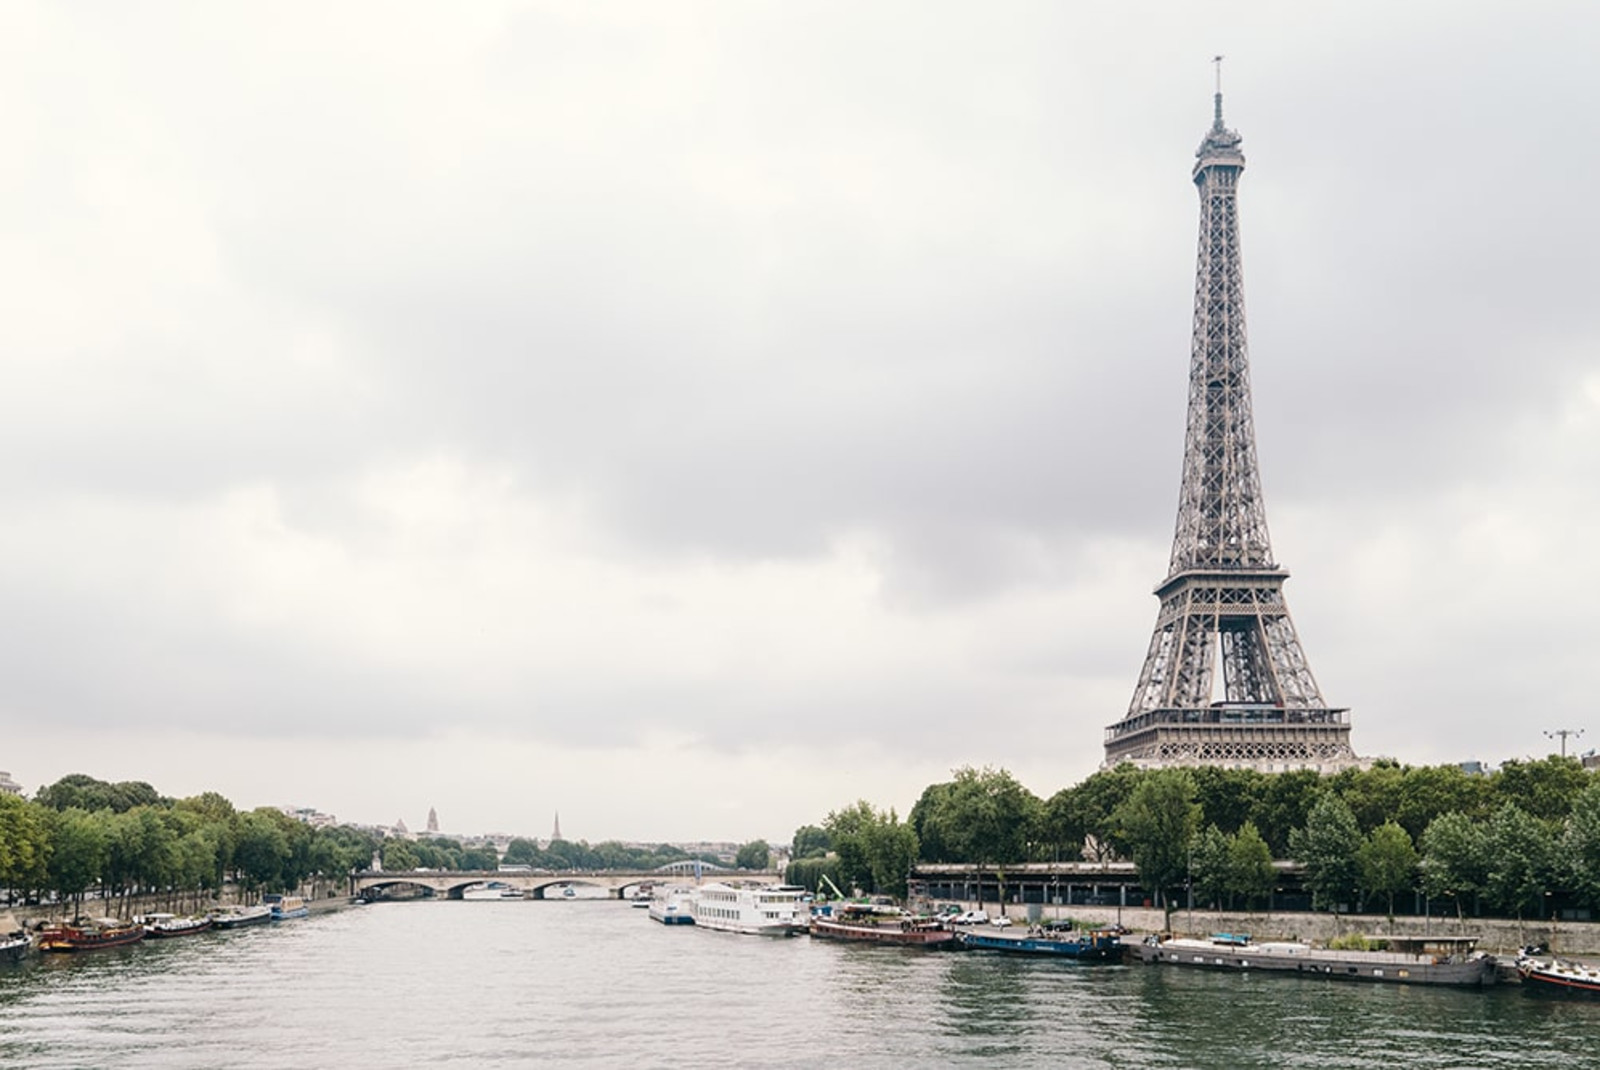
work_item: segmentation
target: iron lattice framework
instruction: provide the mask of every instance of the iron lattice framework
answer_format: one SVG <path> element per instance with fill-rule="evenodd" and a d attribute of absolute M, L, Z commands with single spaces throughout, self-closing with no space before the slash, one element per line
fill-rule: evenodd
<path fill-rule="evenodd" d="M 1304 767 L 1330 771 L 1358 762 L 1349 743 L 1348 710 L 1329 707 L 1324 701 L 1303 652 L 1281 589 L 1288 574 L 1273 561 L 1258 470 L 1252 417 L 1236 192 L 1244 164 L 1239 135 L 1223 125 L 1221 92 L 1216 93 L 1214 123 L 1199 147 L 1193 176 L 1200 198 L 1200 224 L 1183 478 L 1168 578 L 1155 590 L 1161 605 L 1149 650 L 1126 717 L 1106 730 L 1106 764 L 1130 761 L 1140 765 L 1219 764 L 1275 771 Z M 1221 665 L 1223 699 L 1213 702 L 1216 665 Z"/>

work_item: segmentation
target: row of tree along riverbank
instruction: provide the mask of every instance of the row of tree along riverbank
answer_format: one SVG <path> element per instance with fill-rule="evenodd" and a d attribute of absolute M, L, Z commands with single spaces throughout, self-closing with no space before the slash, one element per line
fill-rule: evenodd
<path fill-rule="evenodd" d="M 161 795 L 145 781 L 105 782 L 84 774 L 73 774 L 41 789 L 33 800 L 0 793 L 0 900 L 29 913 L 31 908 L 56 906 L 68 917 L 83 913 L 85 896 L 93 889 L 103 912 L 124 918 L 143 910 L 194 911 L 216 901 L 225 888 L 252 902 L 263 892 L 294 892 L 318 902 L 348 892 L 350 875 L 368 869 L 378 856 L 386 870 L 494 871 L 502 861 L 555 870 L 579 868 L 649 869 L 698 857 L 670 845 L 636 846 L 511 839 L 502 858 L 491 843 L 469 845 L 446 837 L 400 838 L 376 830 L 337 825 L 313 827 L 269 806 L 243 811 L 215 791 L 177 800 Z M 761 842 L 758 853 L 764 868 L 767 849 Z"/>
<path fill-rule="evenodd" d="M 788 880 L 815 888 L 826 883 L 903 896 L 915 864 L 949 862 L 988 867 L 1003 875 L 1006 866 L 1024 862 L 1132 860 L 1140 886 L 1168 913 L 1192 900 L 1202 907 L 1254 908 L 1265 905 L 1281 883 L 1275 860 L 1293 860 L 1314 907 L 1328 911 L 1396 910 L 1396 903 L 1419 896 L 1458 915 L 1579 920 L 1600 915 L 1600 777 L 1573 758 L 1507 762 L 1491 776 L 1471 775 L 1454 766 L 1413 767 L 1385 761 L 1327 776 L 1304 772 L 1270 774 L 1210 767 L 1145 771 L 1128 765 L 1102 771 L 1046 799 L 1037 798 L 1004 770 L 961 768 L 950 781 L 928 786 L 905 819 L 862 800 L 796 831 Z"/>

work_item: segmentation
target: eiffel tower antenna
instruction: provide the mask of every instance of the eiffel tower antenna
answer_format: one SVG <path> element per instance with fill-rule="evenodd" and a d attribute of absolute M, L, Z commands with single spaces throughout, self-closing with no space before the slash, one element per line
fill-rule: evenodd
<path fill-rule="evenodd" d="M 1245 164 L 1240 137 L 1223 122 L 1219 54 L 1213 124 L 1198 149 L 1192 175 L 1201 203 L 1185 447 L 1177 518 L 1167 578 L 1154 590 L 1161 604 L 1147 656 L 1126 716 L 1106 729 L 1106 766 L 1129 760 L 1143 767 L 1204 764 L 1251 767 L 1267 773 L 1307 768 L 1329 773 L 1360 762 L 1350 747 L 1348 711 L 1325 703 L 1299 641 L 1281 589 L 1289 574 L 1275 562 L 1270 545 L 1254 438 L 1237 210 L 1237 186 Z M 1222 695 L 1214 696 L 1214 682 L 1220 670 Z"/>

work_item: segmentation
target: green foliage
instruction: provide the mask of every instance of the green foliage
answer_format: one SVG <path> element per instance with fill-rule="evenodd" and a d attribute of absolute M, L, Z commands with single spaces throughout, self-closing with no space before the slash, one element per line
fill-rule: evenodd
<path fill-rule="evenodd" d="M 1305 869 L 1305 884 L 1313 892 L 1313 901 L 1316 907 L 1337 910 L 1338 905 L 1353 898 L 1359 883 L 1357 855 L 1362 839 L 1356 819 L 1342 799 L 1331 791 L 1323 794 L 1309 810 L 1304 827 L 1292 831 L 1290 838 L 1290 850 Z"/>
<path fill-rule="evenodd" d="M 1577 796 L 1591 780 L 1579 760 L 1552 755 L 1545 759 L 1524 762 L 1506 761 L 1492 778 L 1492 789 L 1495 797 L 1501 804 L 1512 803 L 1527 815 L 1555 825 L 1567 817 Z"/>
<path fill-rule="evenodd" d="M 1216 824 L 1210 824 L 1194 840 L 1191 853 L 1190 877 L 1196 901 L 1201 905 L 1220 907 L 1229 893 L 1230 859 L 1230 838 L 1221 831 Z"/>
<path fill-rule="evenodd" d="M 1463 904 L 1483 890 L 1487 881 L 1487 838 L 1484 826 L 1465 813 L 1451 812 L 1435 818 L 1423 834 L 1421 871 L 1424 894 L 1434 898 L 1449 897 L 1456 904 L 1458 916 L 1462 913 Z"/>
<path fill-rule="evenodd" d="M 63 901 L 70 900 L 80 903 L 84 892 L 101 878 L 108 857 L 110 834 L 104 819 L 74 806 L 64 810 L 50 811 L 51 819 L 48 830 L 52 846 L 47 867 L 47 878 L 51 888 Z"/>
<path fill-rule="evenodd" d="M 1231 901 L 1236 897 L 1243 899 L 1247 909 L 1267 899 L 1274 889 L 1277 878 L 1270 849 L 1253 822 L 1247 820 L 1231 838 L 1228 847 L 1229 858 L 1227 890 Z"/>
<path fill-rule="evenodd" d="M 1392 761 L 1379 760 L 1367 769 L 1352 767 L 1340 771 L 1328 780 L 1327 787 L 1339 796 L 1350 809 L 1362 833 L 1368 833 L 1388 821 L 1400 808 L 1405 776 L 1401 768 Z"/>
<path fill-rule="evenodd" d="M 1497 809 L 1490 820 L 1486 836 L 1487 877 L 1484 890 L 1487 899 L 1494 905 L 1522 917 L 1525 908 L 1539 898 L 1551 873 L 1553 858 L 1553 838 L 1547 826 L 1512 802 L 1506 802 Z"/>
<path fill-rule="evenodd" d="M 831 840 L 822 828 L 812 825 L 803 825 L 795 831 L 791 846 L 791 859 L 801 859 L 825 856 L 831 848 Z"/>
<path fill-rule="evenodd" d="M 739 847 L 736 854 L 735 864 L 738 868 L 748 870 L 765 870 L 771 865 L 771 853 L 769 844 L 763 839 L 757 839 Z"/>
<path fill-rule="evenodd" d="M 1326 947 L 1332 950 L 1351 951 L 1366 951 L 1379 950 L 1384 941 L 1374 941 L 1359 933 L 1347 933 L 1336 936 L 1326 942 Z"/>
<path fill-rule="evenodd" d="M 1360 886 L 1367 894 L 1387 897 L 1387 913 L 1393 917 L 1395 895 L 1410 890 L 1415 886 L 1419 859 L 1410 835 L 1397 822 L 1389 821 L 1372 830 L 1357 850 L 1357 861 L 1360 873 Z"/>
<path fill-rule="evenodd" d="M 955 778 L 938 797 L 932 811 L 926 818 L 926 826 L 957 859 L 984 864 L 1003 865 L 1026 860 L 1033 832 L 1038 823 L 1042 803 L 1004 769 L 962 767 L 955 771 Z"/>
<path fill-rule="evenodd" d="M 859 887 L 872 892 L 904 897 L 906 891 L 908 874 L 918 855 L 917 835 L 909 824 L 900 821 L 894 811 L 879 812 L 863 799 L 851 806 L 829 814 L 823 827 L 834 846 L 837 874 L 835 878 L 844 890 Z"/>
<path fill-rule="evenodd" d="M 1112 769 L 1098 771 L 1077 785 L 1057 793 L 1046 806 L 1041 822 L 1052 843 L 1059 844 L 1062 859 L 1070 859 L 1081 855 L 1091 861 L 1103 862 L 1127 853 L 1128 845 L 1122 842 L 1114 816 L 1117 810 L 1132 794 L 1138 784 L 1148 775 L 1125 761 Z"/>
<path fill-rule="evenodd" d="M 48 880 L 47 864 L 50 857 L 49 820 L 43 808 L 16 796 L 0 793 L 0 888 L 13 891 L 43 888 Z"/>
<path fill-rule="evenodd" d="M 1291 853 L 1290 838 L 1293 831 L 1304 827 L 1312 807 L 1323 793 L 1325 786 L 1320 775 L 1307 769 L 1275 774 L 1267 779 L 1260 808 L 1254 819 L 1261 834 L 1276 857 L 1289 857 Z"/>
<path fill-rule="evenodd" d="M 1111 815 L 1120 839 L 1128 845 L 1142 884 L 1146 889 L 1160 894 L 1169 913 L 1173 906 L 1168 890 L 1182 884 L 1188 875 L 1189 849 L 1197 831 L 1201 810 L 1195 799 L 1195 782 L 1187 769 L 1164 769 L 1148 773 L 1137 784 L 1132 793 Z"/>
<path fill-rule="evenodd" d="M 1196 786 L 1196 801 L 1202 807 L 1202 823 L 1216 826 L 1224 834 L 1232 834 L 1253 818 L 1260 808 L 1269 783 L 1267 775 L 1248 769 L 1231 769 L 1213 766 L 1201 766 L 1190 771 Z"/>
<path fill-rule="evenodd" d="M 540 849 L 534 841 L 519 837 L 510 840 L 505 851 L 502 856 L 502 864 L 534 866 L 540 857 Z"/>
<path fill-rule="evenodd" d="M 140 781 L 110 783 L 98 780 L 85 774 L 70 774 L 38 791 L 37 800 L 40 804 L 59 811 L 75 808 L 90 812 L 106 810 L 121 814 L 138 806 L 166 805 L 171 801 L 162 799 L 150 784 Z"/>
<path fill-rule="evenodd" d="M 1576 796 L 1562 835 L 1560 855 L 1566 862 L 1566 879 L 1580 901 L 1592 908 L 1600 908 L 1600 780 L 1591 776 L 1591 782 Z"/>
<path fill-rule="evenodd" d="M 792 860 L 786 868 L 784 876 L 785 883 L 803 887 L 817 894 L 823 894 L 825 890 L 823 879 L 824 874 L 836 885 L 842 888 L 844 884 L 844 876 L 839 866 L 839 858 L 835 855 L 818 856 L 813 855 Z"/>
<path fill-rule="evenodd" d="M 954 786 L 950 781 L 927 786 L 908 814 L 907 821 L 918 839 L 920 860 L 933 863 L 959 861 L 954 848 L 945 841 L 942 828 L 934 817 L 944 805 Z"/>
<path fill-rule="evenodd" d="M 1486 817 L 1489 782 L 1486 777 L 1469 775 L 1456 765 L 1405 768 L 1399 807 L 1393 818 L 1419 843 L 1427 827 L 1438 817 L 1448 813 L 1461 812 L 1473 818 Z"/>

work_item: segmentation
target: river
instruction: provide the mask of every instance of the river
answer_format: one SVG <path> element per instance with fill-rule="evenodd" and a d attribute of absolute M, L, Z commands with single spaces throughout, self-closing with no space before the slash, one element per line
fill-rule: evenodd
<path fill-rule="evenodd" d="M 809 1070 L 924 1067 L 1447 1068 L 1600 1066 L 1600 1005 L 1535 998 L 1515 987 L 1477 992 L 1202 972 L 1142 965 L 1092 966 L 987 955 L 839 945 L 805 938 L 774 940 L 663 926 L 619 902 L 421 902 L 375 904 L 256 929 L 220 932 L 0 967 L 0 1068 L 95 1068 L 594 1067 L 805 1067 Z"/>

